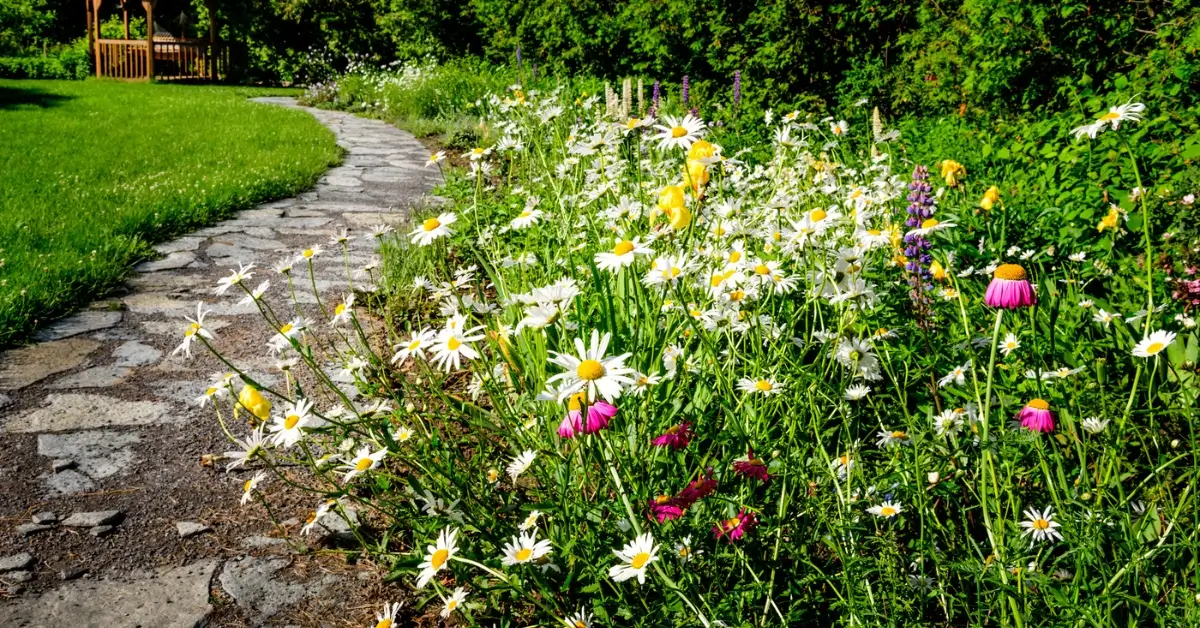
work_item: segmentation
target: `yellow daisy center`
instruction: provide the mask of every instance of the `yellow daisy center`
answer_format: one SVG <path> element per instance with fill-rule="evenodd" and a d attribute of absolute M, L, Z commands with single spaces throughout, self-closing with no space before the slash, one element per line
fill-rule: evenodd
<path fill-rule="evenodd" d="M 891 437 L 894 439 L 903 439 L 907 437 L 906 431 L 898 431 L 900 430 L 891 432 Z"/>
<path fill-rule="evenodd" d="M 734 250 L 730 253 L 728 259 L 729 263 L 735 263 L 739 262 L 742 256 L 742 252 Z"/>
<path fill-rule="evenodd" d="M 342 304 L 338 304 L 335 308 L 335 316 L 343 314 L 345 312 L 346 308 L 345 304 L 344 303 Z"/>
<path fill-rule="evenodd" d="M 480 148 L 477 147 L 472 150 L 473 154 L 477 155 L 481 155 L 484 153 L 484 149 Z"/>
<path fill-rule="evenodd" d="M 527 218 L 531 216 L 531 212 L 529 210 L 524 210 L 526 211 L 522 211 L 518 218 Z"/>
<path fill-rule="evenodd" d="M 1048 402 L 1040 398 L 1036 398 L 1029 401 L 1027 405 L 1032 408 L 1040 410 L 1048 410 L 1050 406 Z"/>
<path fill-rule="evenodd" d="M 1044 530 L 1050 528 L 1050 523 L 1045 519 L 1037 519 L 1032 522 L 1033 528 L 1040 530 Z"/>
<path fill-rule="evenodd" d="M 994 278 L 1013 281 L 1025 280 L 1027 277 L 1025 269 L 1018 264 L 1003 264 L 994 271 Z"/>
<path fill-rule="evenodd" d="M 413 351 L 417 349 L 421 346 L 421 340 L 418 339 L 411 342 L 407 347 L 409 351 Z"/>
<path fill-rule="evenodd" d="M 358 460 L 355 465 L 355 469 L 360 472 L 368 470 L 372 466 L 374 462 L 371 458 L 367 457 L 363 457 Z"/>
<path fill-rule="evenodd" d="M 760 391 L 767 392 L 772 390 L 773 385 L 770 381 L 766 380 L 758 380 L 755 384 L 755 388 Z"/>
<path fill-rule="evenodd" d="M 312 258 L 315 254 L 315 250 L 310 248 L 311 249 L 306 249 L 302 252 L 302 256 L 306 258 Z"/>
<path fill-rule="evenodd" d="M 393 620 L 388 618 L 384 618 L 378 622 L 375 628 L 392 628 L 393 624 Z"/>
<path fill-rule="evenodd" d="M 632 129 L 637 127 L 640 123 L 640 119 L 635 117 L 630 119 L 627 123 L 627 129 Z"/>
<path fill-rule="evenodd" d="M 633 557 L 630 564 L 635 569 L 642 569 L 646 565 L 650 558 L 650 554 L 646 552 L 641 552 Z"/>
<path fill-rule="evenodd" d="M 880 510 L 880 514 L 885 517 L 891 517 L 897 514 L 897 510 L 893 507 L 889 506 L 883 506 Z"/>
<path fill-rule="evenodd" d="M 938 220 L 934 218 L 930 218 L 922 222 L 921 227 L 923 229 L 927 229 L 935 227 L 939 224 Z"/>
<path fill-rule="evenodd" d="M 613 255 L 622 256 L 634 250 L 634 243 L 628 240 L 622 240 L 616 244 L 613 250 Z"/>
<path fill-rule="evenodd" d="M 524 562 L 529 561 L 533 553 L 532 549 L 527 548 L 523 548 L 516 552 L 514 557 L 517 562 Z"/>
<path fill-rule="evenodd" d="M 424 221 L 422 226 L 424 231 L 429 232 L 434 230 L 441 226 L 440 221 L 436 218 L 429 218 Z"/>
<path fill-rule="evenodd" d="M 283 325 L 280 329 L 280 333 L 285 335 L 292 331 L 294 327 L 293 323 L 288 323 Z"/>
<path fill-rule="evenodd" d="M 685 136 L 688 132 L 686 128 L 681 126 L 677 126 L 671 129 L 671 134 L 672 138 L 680 138 Z"/>
<path fill-rule="evenodd" d="M 446 606 L 448 610 L 452 611 L 456 609 L 458 602 L 458 601 L 453 599 L 448 602 Z"/>
<path fill-rule="evenodd" d="M 244 484 L 244 492 L 248 492 L 252 491 L 253 479 L 249 479 L 251 480 L 247 480 Z"/>
<path fill-rule="evenodd" d="M 436 570 L 441 568 L 446 563 L 449 558 L 449 551 L 443 548 L 435 551 L 430 558 L 431 567 Z"/>
<path fill-rule="evenodd" d="M 770 269 L 768 265 L 760 263 L 760 264 L 755 265 L 754 270 L 757 274 L 761 275 L 765 275 L 770 274 Z"/>
<path fill-rule="evenodd" d="M 188 327 L 185 332 L 185 337 L 190 337 L 196 334 L 201 328 L 200 324 L 196 323 L 191 323 Z"/>
<path fill-rule="evenodd" d="M 447 342 L 447 347 L 450 351 L 454 351 L 458 349 L 463 343 L 456 337 L 452 335 Z"/>
<path fill-rule="evenodd" d="M 1097 118 L 1102 121 L 1110 121 L 1115 120 L 1120 118 L 1120 114 L 1115 111 L 1110 111 Z"/>
<path fill-rule="evenodd" d="M 591 381 L 596 380 L 602 377 L 605 373 L 605 367 L 597 360 L 588 359 L 581 362 L 577 368 L 577 374 L 580 379 Z"/>
<path fill-rule="evenodd" d="M 299 423 L 300 417 L 295 414 L 291 414 L 285 417 L 284 425 L 285 429 L 290 430 L 294 428 Z"/>
<path fill-rule="evenodd" d="M 820 209 L 816 209 L 811 212 L 811 220 L 814 222 L 818 222 L 825 219 L 828 215 L 826 211 Z"/>
<path fill-rule="evenodd" d="M 1166 346 L 1161 342 L 1154 342 L 1149 345 L 1146 349 L 1146 353 L 1151 355 L 1156 354 L 1162 350 Z"/>

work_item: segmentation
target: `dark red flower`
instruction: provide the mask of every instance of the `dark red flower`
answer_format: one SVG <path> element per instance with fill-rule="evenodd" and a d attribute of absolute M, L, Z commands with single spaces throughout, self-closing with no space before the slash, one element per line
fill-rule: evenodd
<path fill-rule="evenodd" d="M 747 460 L 739 460 L 734 462 L 733 467 L 734 472 L 744 476 L 754 478 L 759 480 L 764 484 L 769 482 L 770 478 L 765 461 L 754 456 L 753 449 L 748 449 Z"/>
<path fill-rule="evenodd" d="M 685 509 L 690 507 L 698 501 L 711 494 L 715 491 L 718 485 L 717 481 L 712 478 L 712 469 L 710 468 L 703 477 L 694 480 L 687 485 L 680 493 L 675 501 Z"/>
<path fill-rule="evenodd" d="M 673 449 L 680 449 L 685 448 L 689 444 L 693 434 L 690 430 L 692 424 L 685 422 L 672 427 L 652 441 L 653 445 L 661 447 L 670 447 Z"/>
<path fill-rule="evenodd" d="M 679 503 L 677 499 L 671 497 L 666 495 L 661 495 L 656 498 L 649 500 L 650 518 L 661 524 L 668 521 L 680 518 L 684 513 L 687 507 Z"/>
<path fill-rule="evenodd" d="M 746 534 L 751 531 L 758 523 L 758 519 L 755 513 L 746 511 L 744 508 L 739 511 L 738 515 L 732 518 L 719 521 L 713 529 L 715 537 L 719 539 L 724 537 L 731 543 L 742 538 Z"/>

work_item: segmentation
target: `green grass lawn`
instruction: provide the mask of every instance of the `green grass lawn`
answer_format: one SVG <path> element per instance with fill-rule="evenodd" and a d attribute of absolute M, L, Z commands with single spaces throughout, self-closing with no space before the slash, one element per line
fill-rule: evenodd
<path fill-rule="evenodd" d="M 341 156 L 331 133 L 306 113 L 247 101 L 247 96 L 279 92 L 238 88 L 185 86 L 96 81 L 74 82 L 0 80 L 0 347 L 17 342 L 38 326 L 87 303 L 118 282 L 134 262 L 154 254 L 148 246 L 262 201 L 287 196 L 308 187 Z"/>

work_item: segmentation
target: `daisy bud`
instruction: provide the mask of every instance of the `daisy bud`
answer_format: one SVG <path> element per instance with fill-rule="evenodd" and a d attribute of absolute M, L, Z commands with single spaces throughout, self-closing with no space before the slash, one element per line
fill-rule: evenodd
<path fill-rule="evenodd" d="M 932 485 L 937 483 L 940 479 L 940 475 L 937 471 L 927 473 L 927 478 L 928 482 Z"/>
<path fill-rule="evenodd" d="M 245 385 L 239 393 L 238 398 L 238 407 L 243 408 L 261 421 L 268 420 L 271 407 L 270 401 L 264 398 L 258 390 L 251 386 Z"/>
<path fill-rule="evenodd" d="M 1024 268 L 1015 264 L 1003 264 L 994 271 L 993 278 L 988 287 L 985 296 L 985 302 L 988 306 L 1009 309 L 1016 309 L 1036 304 L 1036 298 Z"/>

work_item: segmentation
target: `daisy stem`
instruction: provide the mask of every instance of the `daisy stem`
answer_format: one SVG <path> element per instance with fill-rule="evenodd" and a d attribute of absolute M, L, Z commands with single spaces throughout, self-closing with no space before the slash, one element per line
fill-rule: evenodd
<path fill-rule="evenodd" d="M 1143 222 L 1143 235 L 1145 247 L 1145 258 L 1147 299 L 1146 320 L 1143 334 L 1148 335 L 1150 331 L 1154 308 L 1153 289 L 1153 275 L 1152 242 L 1150 234 L 1150 210 L 1146 200 L 1147 193 L 1143 185 L 1136 159 L 1126 138 L 1122 135 L 1122 142 L 1131 161 L 1139 193 L 1138 197 L 1141 202 Z"/>

